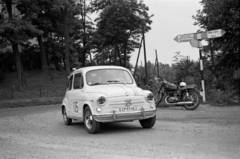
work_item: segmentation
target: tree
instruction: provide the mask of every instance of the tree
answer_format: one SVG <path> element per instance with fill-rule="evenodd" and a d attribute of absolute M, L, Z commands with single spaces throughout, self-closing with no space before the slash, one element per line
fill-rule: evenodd
<path fill-rule="evenodd" d="M 187 83 L 188 84 L 196 84 L 200 85 L 200 73 L 199 62 L 196 62 L 192 60 L 191 61 L 189 57 L 184 57 L 180 52 L 176 52 L 174 58 L 175 63 L 173 64 L 173 68 L 175 72 L 175 83 L 179 83 L 183 81 Z M 204 59 L 204 63 L 206 60 L 207 59 Z"/>
<path fill-rule="evenodd" d="M 32 24 L 32 25 L 37 26 L 37 28 L 45 32 L 42 34 L 37 35 L 37 40 L 39 45 L 41 58 L 41 66 L 42 70 L 46 70 L 48 66 L 47 61 L 46 53 L 43 39 L 49 36 L 50 33 L 53 32 L 53 27 L 51 22 L 51 18 L 53 14 L 52 10 L 53 4 L 53 2 L 52 1 L 44 0 L 30 0 L 32 1 L 25 0 L 18 4 L 18 10 L 20 11 L 24 18 L 26 18 L 30 20 Z"/>
<path fill-rule="evenodd" d="M 78 15 L 80 10 L 80 5 L 77 4 L 75 0 L 54 0 L 54 9 L 61 14 L 59 14 L 61 17 L 61 21 L 58 26 L 59 26 L 60 30 L 64 37 L 65 51 L 65 61 L 66 71 L 67 77 L 70 73 L 70 66 L 69 55 L 70 43 L 71 41 L 69 37 L 70 32 L 73 32 L 73 26 L 75 25 L 70 25 L 74 23 L 74 19 L 77 19 L 76 15 Z"/>
<path fill-rule="evenodd" d="M 203 6 L 203 9 L 198 11 L 196 16 L 192 17 L 196 20 L 195 25 L 199 25 L 202 29 L 204 31 L 208 30 L 221 29 L 225 30 L 226 32 L 223 37 L 214 39 L 212 41 L 212 46 L 215 51 L 215 58 L 217 62 L 216 65 L 215 71 L 220 70 L 221 72 L 221 76 L 232 77 L 234 71 L 239 68 L 239 41 L 239 34 L 240 30 L 239 25 L 239 0 L 203 0 L 200 2 Z"/>
<path fill-rule="evenodd" d="M 37 35 L 42 33 L 41 30 L 36 29 L 29 21 L 28 19 L 23 18 L 18 14 L 13 14 L 13 13 L 12 9 L 16 7 L 16 5 L 15 1 L 9 0 L 2 0 L 2 8 L 3 12 L 5 10 L 6 11 L 8 16 L 5 16 L 1 15 L 0 36 L 12 45 L 12 49 L 14 56 L 16 66 L 17 70 L 19 83 L 20 87 L 25 88 L 27 84 L 26 85 L 26 80 L 24 74 L 21 60 L 19 50 L 19 44 L 26 42 L 30 37 L 29 35 L 33 34 Z M 2 12 L 1 12 L 2 15 L 4 13 Z"/>
<path fill-rule="evenodd" d="M 133 49 L 139 47 L 139 38 L 142 34 L 142 29 L 144 29 L 143 31 L 146 32 L 150 30 L 150 25 L 152 21 L 150 20 L 151 16 L 149 16 L 147 12 L 149 8 L 144 4 L 135 0 L 124 0 L 120 1 L 114 0 L 103 0 L 97 1 L 97 0 L 93 2 L 93 11 L 101 11 L 100 16 L 96 19 L 97 23 L 97 34 L 102 40 L 100 44 L 99 51 L 103 48 L 114 48 L 115 52 L 114 59 L 114 63 L 117 65 L 121 65 L 126 67 L 127 63 L 130 57 L 129 55 Z"/>

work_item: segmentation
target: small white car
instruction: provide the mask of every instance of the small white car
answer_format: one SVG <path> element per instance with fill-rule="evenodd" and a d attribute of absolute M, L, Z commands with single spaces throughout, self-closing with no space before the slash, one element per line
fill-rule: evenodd
<path fill-rule="evenodd" d="M 137 86 L 133 77 L 130 71 L 124 67 L 116 66 L 91 66 L 78 69 L 72 72 L 68 78 L 68 86 L 61 107 L 64 123 L 69 126 L 72 122 L 72 120 L 78 120 L 83 121 L 88 133 L 93 134 L 99 132 L 100 127 L 100 123 L 109 122 L 121 122 L 139 120 L 142 127 L 145 128 L 151 128 L 154 126 L 156 118 L 156 112 L 157 110 L 155 106 L 153 93 L 148 90 L 143 90 Z"/>

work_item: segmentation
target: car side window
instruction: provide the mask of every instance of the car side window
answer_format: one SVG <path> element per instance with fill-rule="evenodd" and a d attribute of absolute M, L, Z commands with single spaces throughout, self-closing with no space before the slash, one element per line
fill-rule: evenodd
<path fill-rule="evenodd" d="M 71 75 L 68 81 L 68 90 L 71 90 L 72 88 L 72 86 L 73 76 Z"/>
<path fill-rule="evenodd" d="M 83 87 L 83 78 L 81 73 L 76 73 L 78 74 L 75 74 L 74 78 L 74 82 L 73 89 L 82 89 Z"/>

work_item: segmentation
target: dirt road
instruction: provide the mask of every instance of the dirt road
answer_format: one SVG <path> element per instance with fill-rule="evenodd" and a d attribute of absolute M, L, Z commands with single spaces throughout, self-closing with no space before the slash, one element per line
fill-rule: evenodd
<path fill-rule="evenodd" d="M 87 133 L 82 123 L 76 122 L 70 126 L 66 126 L 63 124 L 59 106 L 22 108 L 12 109 L 0 109 L 0 159 L 80 159 L 162 159 L 235 159 L 240 157 L 240 106 L 230 107 L 216 107 L 205 105 L 201 105 L 198 109 L 191 111 L 179 108 L 158 108 L 156 125 L 151 129 L 142 129 L 138 122 L 107 124 L 102 125 L 101 132 L 95 135 L 91 135 Z"/>

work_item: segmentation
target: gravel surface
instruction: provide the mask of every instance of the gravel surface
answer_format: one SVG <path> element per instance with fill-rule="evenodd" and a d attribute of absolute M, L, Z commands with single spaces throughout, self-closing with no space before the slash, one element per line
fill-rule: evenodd
<path fill-rule="evenodd" d="M 207 105 L 202 105 L 194 111 L 188 111 L 179 107 L 169 108 L 158 108 L 156 125 L 151 129 L 142 129 L 138 121 L 122 123 L 106 124 L 101 125 L 101 130 L 99 134 L 92 135 L 88 134 L 84 127 L 83 123 L 75 122 L 69 126 L 64 125 L 63 123 L 59 105 L 54 106 L 34 107 L 28 108 L 0 109 L 0 159 L 94 159 L 186 159 L 237 159 L 240 155 L 240 106 L 228 107 L 215 107 Z"/>

